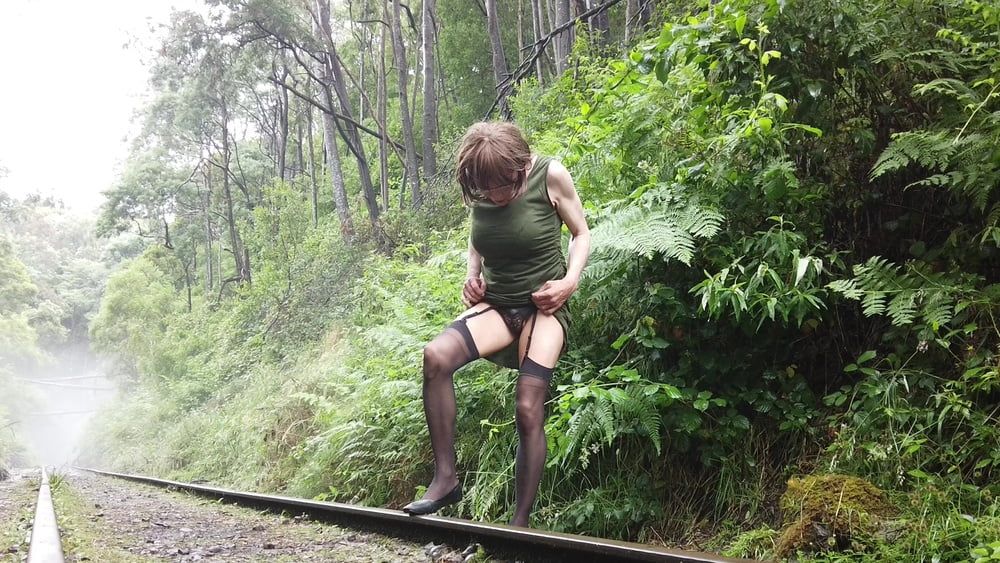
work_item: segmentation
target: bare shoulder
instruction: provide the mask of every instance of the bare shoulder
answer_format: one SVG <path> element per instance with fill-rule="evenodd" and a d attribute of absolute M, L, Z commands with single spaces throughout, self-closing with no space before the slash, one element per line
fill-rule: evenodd
<path fill-rule="evenodd" d="M 548 166 L 547 175 L 546 179 L 550 187 L 568 187 L 572 186 L 572 180 L 568 170 L 560 161 L 553 159 Z"/>
<path fill-rule="evenodd" d="M 557 207 L 560 201 L 572 197 L 575 191 L 570 173 L 567 169 L 560 161 L 553 159 L 548 166 L 546 177 L 546 183 L 550 199 L 553 205 Z"/>

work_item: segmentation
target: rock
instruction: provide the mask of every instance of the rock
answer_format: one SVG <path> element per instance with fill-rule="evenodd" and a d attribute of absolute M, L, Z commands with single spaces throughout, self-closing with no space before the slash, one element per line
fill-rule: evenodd
<path fill-rule="evenodd" d="M 268 550 L 275 549 L 275 544 L 274 544 L 270 542 L 267 542 L 262 545 L 263 549 Z"/>
<path fill-rule="evenodd" d="M 438 545 L 430 550 L 427 554 L 431 557 L 432 561 L 438 561 L 445 557 L 448 553 L 448 548 L 444 545 Z"/>
<path fill-rule="evenodd" d="M 774 554 L 781 559 L 799 551 L 809 553 L 813 552 L 858 550 L 874 541 L 882 522 L 895 512 L 885 493 L 869 482 L 857 477 L 833 474 L 807 476 L 801 479 L 790 479 L 780 502 L 785 521 L 785 526 L 775 546 Z"/>

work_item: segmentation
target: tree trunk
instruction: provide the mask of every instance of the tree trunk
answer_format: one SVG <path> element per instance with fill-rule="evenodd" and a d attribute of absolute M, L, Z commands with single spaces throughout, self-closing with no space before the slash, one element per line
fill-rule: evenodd
<path fill-rule="evenodd" d="M 517 0 L 517 47 L 518 47 L 516 60 L 519 64 L 525 54 L 525 49 L 523 28 L 524 24 L 523 19 L 523 0 Z"/>
<path fill-rule="evenodd" d="M 192 277 L 192 269 L 196 268 L 197 254 L 197 247 L 194 247 L 194 252 L 193 265 L 191 260 L 178 258 L 182 265 L 184 272 L 185 285 L 187 301 L 187 312 L 192 313 L 192 286 L 193 282 Z"/>
<path fill-rule="evenodd" d="M 375 84 L 377 101 L 375 101 L 379 135 L 378 146 L 379 186 L 382 196 L 382 205 L 384 209 L 389 210 L 389 144 L 387 140 L 389 133 L 386 129 L 385 122 L 388 111 L 386 107 L 385 58 L 385 43 L 388 39 L 385 32 L 385 26 L 381 26 L 381 31 L 379 38 L 378 73 Z"/>
<path fill-rule="evenodd" d="M 597 34 L 601 44 L 606 46 L 611 39 L 611 20 L 608 16 L 608 11 L 606 10 L 593 17 L 590 21 L 590 27 Z M 593 8 L 598 6 L 603 0 L 587 0 L 588 7 Z"/>
<path fill-rule="evenodd" d="M 212 188 L 211 179 L 211 168 L 207 163 L 203 163 L 202 174 L 204 179 L 205 191 L 202 203 L 203 207 L 203 214 L 205 233 L 205 263 L 206 267 L 205 278 L 205 284 L 206 294 L 210 293 L 214 285 L 214 272 L 212 256 L 212 242 L 213 238 L 212 231 L 210 209 L 211 211 L 211 192 Z"/>
<path fill-rule="evenodd" d="M 509 74 L 500 33 L 500 26 L 499 17 L 497 13 L 497 7 L 496 0 L 485 0 L 485 5 L 487 13 L 487 26 L 491 47 L 495 89 L 498 89 Z M 501 99 L 499 109 L 501 115 L 509 115 L 506 99 Z"/>
<path fill-rule="evenodd" d="M 438 103 L 436 90 L 435 63 L 435 52 L 436 32 L 434 25 L 435 0 L 424 0 L 422 10 L 423 92 L 423 169 L 425 178 L 430 178 L 436 175 L 436 158 L 434 145 L 437 140 L 437 107 Z"/>
<path fill-rule="evenodd" d="M 288 106 L 289 102 L 288 92 L 286 88 L 280 87 L 278 91 L 277 109 L 278 113 L 277 118 L 278 124 L 276 128 L 277 132 L 275 143 L 276 144 L 278 176 L 281 180 L 286 180 L 286 165 L 289 125 L 289 110 Z M 283 84 L 289 73 L 287 67 L 282 65 L 280 69 L 280 83 Z"/>
<path fill-rule="evenodd" d="M 629 49 L 632 43 L 632 39 L 635 35 L 635 31 L 633 31 L 632 18 L 635 18 L 635 13 L 639 8 L 639 0 L 625 0 L 625 48 Z"/>
<path fill-rule="evenodd" d="M 421 198 L 419 177 L 417 171 L 417 163 L 415 145 L 413 134 L 412 118 L 407 97 L 407 68 L 404 42 L 401 30 L 401 9 L 399 0 L 392 0 L 393 12 L 391 20 L 392 30 L 392 39 L 395 63 L 397 68 L 399 85 L 399 101 L 405 148 L 405 168 L 411 187 L 413 208 L 419 208 L 421 204 Z"/>
<path fill-rule="evenodd" d="M 375 227 L 378 222 L 379 210 L 371 178 L 371 174 L 365 154 L 364 147 L 356 126 L 352 122 L 354 118 L 341 66 L 342 62 L 339 57 L 332 36 L 330 24 L 330 9 L 329 0 L 316 0 L 316 5 L 322 39 L 327 51 L 325 55 L 326 79 L 336 92 L 339 103 L 340 112 L 347 120 L 343 126 L 346 133 L 344 137 L 350 149 L 356 158 L 361 186 L 368 211 L 371 224 Z M 336 111 L 331 98 L 327 103 L 331 111 Z"/>
<path fill-rule="evenodd" d="M 537 42 L 541 40 L 543 33 L 544 23 L 542 19 L 542 12 L 539 4 L 540 0 L 529 0 L 531 4 L 534 39 L 536 43 L 535 49 L 537 54 L 539 47 Z M 543 80 L 543 64 L 541 56 L 537 56 L 535 60 L 535 68 L 537 81 L 541 84 Z"/>
<path fill-rule="evenodd" d="M 318 200 L 319 192 L 318 188 L 316 163 L 314 149 L 312 106 L 307 104 L 306 107 L 307 129 L 307 137 L 309 161 L 312 198 L 312 211 L 314 227 L 318 226 Z"/>
<path fill-rule="evenodd" d="M 297 113 L 295 122 L 296 128 L 295 144 L 296 154 L 296 166 L 291 177 L 294 178 L 303 174 L 305 170 L 304 145 L 304 138 L 302 117 L 301 113 Z"/>
<path fill-rule="evenodd" d="M 385 26 L 381 26 L 380 39 L 380 50 L 378 60 L 377 93 L 377 123 L 380 135 L 379 144 L 380 188 L 384 209 L 389 210 L 390 206 L 388 186 L 388 158 L 389 150 L 387 138 L 389 133 L 386 128 L 387 110 L 387 92 L 385 60 L 387 35 Z"/>
<path fill-rule="evenodd" d="M 567 29 L 560 33 L 554 40 L 556 51 L 556 68 L 557 74 L 561 74 L 567 69 L 569 57 L 573 43 L 573 34 L 572 29 Z M 554 27 L 558 27 L 570 21 L 570 0 L 555 0 L 555 16 Z"/>
<path fill-rule="evenodd" d="M 652 16 L 652 6 L 650 0 L 627 0 L 626 4 L 625 39 L 626 49 L 640 35 Z"/>
<path fill-rule="evenodd" d="M 355 35 L 358 39 L 359 51 L 359 75 L 358 79 L 359 91 L 363 93 L 367 91 L 365 87 L 366 71 L 366 62 L 367 58 L 364 55 L 365 51 L 370 52 L 371 46 L 367 32 L 362 25 L 360 37 L 356 32 Z M 355 29 L 355 19 L 353 16 L 353 6 L 352 2 L 348 1 L 349 19 L 352 31 Z M 359 103 L 359 122 L 364 122 L 366 118 L 366 107 L 364 103 Z"/>
<path fill-rule="evenodd" d="M 331 177 L 332 192 L 335 205 L 341 225 L 341 232 L 346 242 L 350 242 L 354 235 L 354 228 L 350 214 L 337 138 L 338 133 L 335 116 L 324 112 L 323 114 L 325 154 L 328 170 Z M 323 88 L 328 105 L 333 103 L 333 95 L 325 84 Z"/>
<path fill-rule="evenodd" d="M 223 180 L 223 193 L 225 200 L 225 212 L 236 273 L 235 279 L 238 283 L 251 282 L 251 277 L 248 256 L 244 250 L 242 241 L 235 222 L 234 206 L 230 178 L 230 169 L 231 155 L 228 124 L 229 120 L 227 107 L 223 101 L 221 108 L 222 112 L 222 162 L 221 169 Z"/>

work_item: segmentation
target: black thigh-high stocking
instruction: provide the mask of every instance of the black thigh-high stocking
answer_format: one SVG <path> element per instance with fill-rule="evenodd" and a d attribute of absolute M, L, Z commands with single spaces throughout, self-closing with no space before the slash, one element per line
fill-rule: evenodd
<path fill-rule="evenodd" d="M 549 386 L 548 380 L 532 375 L 521 374 L 518 379 L 516 390 L 516 424 L 519 440 L 516 457 L 515 473 L 516 507 L 510 524 L 518 526 L 528 526 L 529 517 L 535 500 L 541 479 L 547 451 L 546 438 L 544 431 L 545 403 Z"/>
<path fill-rule="evenodd" d="M 423 404 L 434 456 L 434 477 L 424 496 L 425 499 L 437 500 L 449 493 L 458 483 L 454 445 L 456 406 L 453 375 L 456 370 L 480 356 L 463 318 L 452 324 L 424 348 L 423 367 Z"/>

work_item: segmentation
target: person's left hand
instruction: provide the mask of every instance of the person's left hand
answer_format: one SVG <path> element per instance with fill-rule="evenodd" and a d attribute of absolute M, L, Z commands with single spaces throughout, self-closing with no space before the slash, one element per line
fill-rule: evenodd
<path fill-rule="evenodd" d="M 532 294 L 532 300 L 539 311 L 545 314 L 551 314 L 558 310 L 577 289 L 577 283 L 571 280 L 563 279 L 546 281 L 540 289 Z"/>

